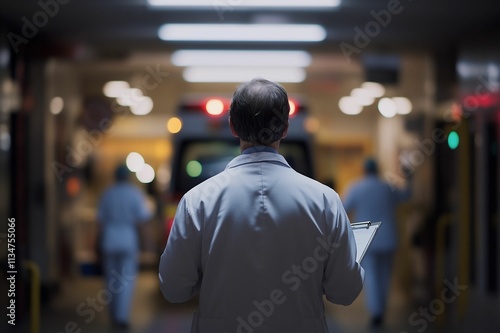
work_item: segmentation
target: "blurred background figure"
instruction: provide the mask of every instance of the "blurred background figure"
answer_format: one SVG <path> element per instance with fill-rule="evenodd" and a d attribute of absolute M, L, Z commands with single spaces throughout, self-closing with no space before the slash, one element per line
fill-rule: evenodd
<path fill-rule="evenodd" d="M 366 272 L 364 285 L 367 307 L 371 316 L 371 327 L 377 327 L 382 326 L 387 302 L 392 271 L 394 253 L 397 245 L 397 235 L 395 214 L 398 203 L 411 198 L 411 188 L 409 178 L 406 188 L 399 189 L 379 178 L 377 162 L 372 158 L 367 158 L 364 163 L 363 169 L 365 174 L 363 178 L 352 185 L 348 190 L 344 198 L 344 207 L 351 218 L 351 222 L 360 221 L 382 221 L 382 224 L 376 235 L 363 260 L 362 265 Z"/>
<path fill-rule="evenodd" d="M 102 254 L 104 272 L 106 287 L 110 299 L 109 308 L 113 326 L 120 329 L 128 329 L 129 321 L 129 312 L 132 301 L 138 267 L 139 235 L 138 224 L 145 222 L 151 218 L 152 214 L 148 208 L 144 194 L 134 185 L 129 180 L 130 173 L 126 165 L 120 165 L 115 171 L 116 183 L 105 191 L 100 200 L 97 213 L 97 218 L 101 226 L 100 245 L 100 250 Z"/>

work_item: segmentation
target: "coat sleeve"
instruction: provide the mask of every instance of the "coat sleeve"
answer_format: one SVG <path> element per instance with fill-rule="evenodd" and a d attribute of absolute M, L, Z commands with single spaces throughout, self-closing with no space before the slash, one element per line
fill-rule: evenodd
<path fill-rule="evenodd" d="M 357 297 L 362 290 L 364 278 L 364 271 L 360 264 L 356 262 L 356 245 L 353 232 L 347 215 L 337 195 L 335 206 L 338 208 L 326 209 L 325 212 L 328 223 L 331 226 L 326 240 L 329 247 L 329 255 L 325 265 L 323 281 L 323 291 L 329 301 L 336 304 L 347 305 L 351 304 Z"/>
<path fill-rule="evenodd" d="M 165 298 L 172 303 L 178 303 L 185 302 L 191 299 L 198 291 L 201 280 L 200 228 L 194 223 L 187 206 L 185 198 L 180 201 L 177 209 L 172 229 L 169 236 L 165 250 L 160 259 L 159 272 L 160 288 Z"/>

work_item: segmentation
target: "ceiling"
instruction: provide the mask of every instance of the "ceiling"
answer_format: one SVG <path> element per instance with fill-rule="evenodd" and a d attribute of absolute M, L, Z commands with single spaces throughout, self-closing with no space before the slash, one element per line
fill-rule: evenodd
<path fill-rule="evenodd" d="M 238 10 L 237 4 L 247 0 L 214 0 L 213 4 L 225 4 L 224 11 L 217 7 L 201 10 L 179 10 L 151 9 L 145 0 L 58 0 L 59 8 L 29 41 L 26 46 L 37 45 L 45 53 L 55 52 L 50 49 L 61 50 L 53 45 L 63 45 L 64 54 L 75 57 L 87 55 L 99 58 L 120 57 L 135 52 L 155 52 L 186 48 L 301 49 L 324 52 L 341 51 L 341 41 L 354 45 L 355 27 L 364 30 L 367 23 L 375 20 L 372 13 L 387 9 L 390 4 L 395 4 L 398 0 L 343 0 L 339 9 L 315 11 L 293 10 L 270 10 L 262 11 Z M 391 16 L 390 23 L 380 29 L 380 33 L 372 37 L 362 49 L 385 50 L 440 49 L 452 47 L 461 41 L 473 39 L 490 31 L 497 31 L 500 27 L 500 1 L 462 0 L 400 0 L 401 12 Z M 253 42 L 248 44 L 226 43 L 164 42 L 157 37 L 157 30 L 162 23 L 249 23 L 253 22 L 314 23 L 323 25 L 327 31 L 327 39 L 319 43 L 259 43 Z M 0 24 L 6 31 L 22 35 L 22 28 L 26 20 L 33 21 L 34 15 L 43 10 L 40 3 L 56 3 L 57 0 L 30 1 L 2 0 L 0 4 Z"/>

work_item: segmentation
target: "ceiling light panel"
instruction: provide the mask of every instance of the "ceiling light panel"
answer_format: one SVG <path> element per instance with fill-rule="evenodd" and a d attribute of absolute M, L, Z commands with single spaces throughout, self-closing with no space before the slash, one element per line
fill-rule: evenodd
<path fill-rule="evenodd" d="M 256 41 L 271 42 L 318 42 L 326 39 L 326 31 L 322 26 L 311 24 L 165 24 L 159 28 L 158 35 L 160 39 L 168 41 L 229 41 L 252 42 Z"/>
<path fill-rule="evenodd" d="M 234 51 L 230 50 L 178 50 L 173 53 L 171 57 L 172 63 L 177 66 L 212 66 L 231 67 L 235 66 L 250 67 L 308 67 L 311 63 L 311 57 L 309 53 L 304 51 L 268 51 L 238 50 Z"/>
<path fill-rule="evenodd" d="M 183 78 L 189 82 L 243 82 L 252 80 L 253 78 L 260 77 L 273 81 L 284 83 L 298 83 L 303 81 L 306 77 L 306 71 L 302 68 L 294 68 L 282 67 L 278 68 L 272 67 L 264 67 L 260 68 L 254 67 L 234 67 L 230 68 L 224 67 L 188 67 L 183 72 Z"/>
<path fill-rule="evenodd" d="M 148 0 L 149 5 L 155 7 L 169 7 L 188 8 L 190 7 L 211 8 L 224 5 L 230 6 L 232 10 L 244 9 L 267 8 L 281 8 L 285 9 L 296 8 L 333 8 L 337 7 L 341 4 L 341 0 L 250 0 L 230 1 L 226 2 L 222 1 L 219 5 L 217 1 L 211 0 Z"/>

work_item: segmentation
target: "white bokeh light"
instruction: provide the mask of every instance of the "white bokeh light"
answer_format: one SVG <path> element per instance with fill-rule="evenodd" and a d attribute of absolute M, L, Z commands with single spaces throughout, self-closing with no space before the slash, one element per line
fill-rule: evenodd
<path fill-rule="evenodd" d="M 153 100 L 148 96 L 142 96 L 144 97 L 139 97 L 130 107 L 131 112 L 136 115 L 145 115 L 149 114 L 152 110 L 154 105 Z"/>
<path fill-rule="evenodd" d="M 369 91 L 367 89 L 361 88 L 356 88 L 351 91 L 351 96 L 355 99 L 357 103 L 363 106 L 368 106 L 372 104 L 373 104 L 374 100 L 373 94 Z"/>
<path fill-rule="evenodd" d="M 55 115 L 60 113 L 63 110 L 64 106 L 64 100 L 60 97 L 53 97 L 50 103 L 49 109 L 50 107 L 50 112 Z"/>
<path fill-rule="evenodd" d="M 138 180 L 142 183 L 150 183 L 154 180 L 155 176 L 155 172 L 152 166 L 148 164 L 145 163 L 140 171 L 136 172 L 136 176 Z"/>
<path fill-rule="evenodd" d="M 404 115 L 409 114 L 412 110 L 412 104 L 410 100 L 408 98 L 404 97 L 393 97 L 392 99 L 396 106 L 396 113 Z"/>
<path fill-rule="evenodd" d="M 139 153 L 135 152 L 130 152 L 132 153 L 129 153 L 126 159 L 126 164 L 128 169 L 132 172 L 136 172 L 142 169 L 144 165 L 145 164 L 144 159 Z"/>
<path fill-rule="evenodd" d="M 143 97 L 143 93 L 141 89 L 137 88 L 130 88 L 123 92 L 117 99 L 117 103 L 122 106 L 131 106 L 138 103 L 141 99 Z"/>
<path fill-rule="evenodd" d="M 383 98 L 379 101 L 378 106 L 379 111 L 384 117 L 388 118 L 392 118 L 397 114 L 396 109 L 396 105 L 392 99 L 390 98 Z"/>
<path fill-rule="evenodd" d="M 124 81 L 109 81 L 104 85 L 103 90 L 104 95 L 108 97 L 115 98 L 119 97 L 130 88 L 128 82 Z"/>
<path fill-rule="evenodd" d="M 365 82 L 361 85 L 361 89 L 362 88 L 369 92 L 372 96 L 372 97 L 377 98 L 381 97 L 385 94 L 385 90 L 384 86 L 378 83 L 374 82 Z"/>
<path fill-rule="evenodd" d="M 341 98 L 340 99 L 338 104 L 340 109 L 344 114 L 351 115 L 355 115 L 359 114 L 362 110 L 363 106 L 358 103 L 354 97 L 349 96 L 345 96 Z"/>

